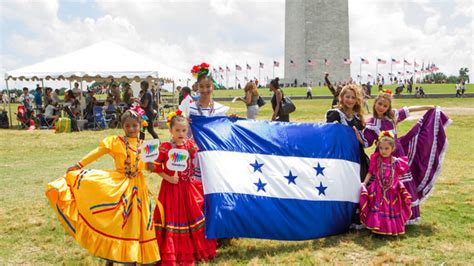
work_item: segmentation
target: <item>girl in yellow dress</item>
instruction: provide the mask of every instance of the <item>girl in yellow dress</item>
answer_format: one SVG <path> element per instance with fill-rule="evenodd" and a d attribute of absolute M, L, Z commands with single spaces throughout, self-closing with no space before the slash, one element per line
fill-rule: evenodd
<path fill-rule="evenodd" d="M 66 175 L 49 184 L 46 191 L 46 195 L 64 227 L 78 242 L 81 246 L 88 250 L 92 255 L 116 262 L 148 264 L 160 261 L 159 250 L 153 225 L 153 212 L 154 206 L 148 195 L 148 189 L 142 171 L 146 169 L 146 164 L 140 160 L 140 146 L 142 141 L 138 136 L 142 124 L 140 110 L 132 108 L 123 114 L 121 118 L 125 136 L 110 136 L 104 139 L 96 149 L 92 151 L 76 164 L 68 169 Z M 106 154 L 110 154 L 115 162 L 115 170 L 105 170 L 85 169 L 84 167 Z"/>

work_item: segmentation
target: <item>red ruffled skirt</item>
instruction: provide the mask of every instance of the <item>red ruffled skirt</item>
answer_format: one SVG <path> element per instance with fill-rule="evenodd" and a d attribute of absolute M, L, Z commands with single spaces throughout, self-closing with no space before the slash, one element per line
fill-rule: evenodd
<path fill-rule="evenodd" d="M 180 180 L 178 184 L 172 184 L 163 179 L 158 199 L 164 207 L 156 206 L 154 214 L 154 221 L 156 234 L 160 251 L 162 265 L 193 265 L 197 261 L 207 261 L 215 257 L 216 253 L 216 240 L 212 239 L 206 239 L 205 234 L 205 220 L 203 212 L 203 197 L 202 188 L 196 180 L 192 182 Z"/>

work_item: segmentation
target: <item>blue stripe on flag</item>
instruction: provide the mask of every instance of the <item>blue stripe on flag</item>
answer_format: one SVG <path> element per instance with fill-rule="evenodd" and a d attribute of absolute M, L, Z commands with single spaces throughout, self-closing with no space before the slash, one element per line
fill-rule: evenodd
<path fill-rule="evenodd" d="M 284 123 L 265 121 L 250 120 L 216 116 L 217 117 L 191 116 L 191 125 L 193 136 L 201 151 L 209 151 L 213 150 L 241 152 L 247 153 L 314 158 L 324 158 L 341 159 L 359 163 L 359 144 L 352 128 L 344 125 L 338 124 L 296 123 Z"/>
<path fill-rule="evenodd" d="M 283 240 L 304 240 L 344 233 L 348 230 L 357 207 L 358 203 L 331 201 L 317 201 L 290 199 L 283 199 L 244 194 L 228 193 L 205 194 L 206 237 L 211 238 L 236 237 Z"/>

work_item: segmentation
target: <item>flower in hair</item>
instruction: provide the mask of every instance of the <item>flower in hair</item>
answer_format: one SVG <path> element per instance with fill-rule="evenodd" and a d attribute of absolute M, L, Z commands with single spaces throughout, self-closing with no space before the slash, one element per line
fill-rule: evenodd
<path fill-rule="evenodd" d="M 145 112 L 139 105 L 134 105 L 129 109 L 135 112 L 141 116 L 142 116 L 146 113 Z"/>
<path fill-rule="evenodd" d="M 383 138 L 384 137 L 388 137 L 393 139 L 394 137 L 393 133 L 390 131 L 381 131 L 379 135 L 379 139 Z"/>
<path fill-rule="evenodd" d="M 203 74 L 208 75 L 210 71 L 209 70 L 210 65 L 207 63 L 204 62 L 199 65 L 194 65 L 192 69 L 191 68 L 191 72 L 195 78 Z"/>
<path fill-rule="evenodd" d="M 168 128 L 170 128 L 171 122 L 174 117 L 178 115 L 182 116 L 182 111 L 178 109 L 177 111 L 171 112 L 168 114 L 167 119 L 167 124 Z"/>

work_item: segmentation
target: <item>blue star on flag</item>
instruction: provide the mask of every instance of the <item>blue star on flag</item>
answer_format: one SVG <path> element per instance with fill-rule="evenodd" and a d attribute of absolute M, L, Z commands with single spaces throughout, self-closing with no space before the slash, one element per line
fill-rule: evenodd
<path fill-rule="evenodd" d="M 322 194 L 326 196 L 325 191 L 327 188 L 327 186 L 323 186 L 322 182 L 320 182 L 320 185 L 315 188 L 317 189 L 319 193 L 318 195 L 321 195 Z"/>
<path fill-rule="evenodd" d="M 322 167 L 318 161 L 318 163 L 317 167 L 313 167 L 316 171 L 316 175 L 317 177 L 320 173 L 323 177 L 324 175 L 323 170 L 324 172 L 325 167 Z"/>
<path fill-rule="evenodd" d="M 263 163 L 259 164 L 257 160 L 255 160 L 255 163 L 251 164 L 253 163 L 249 164 L 253 167 L 254 172 L 258 171 L 262 173 L 262 170 L 261 169 L 264 164 Z"/>
<path fill-rule="evenodd" d="M 296 180 L 297 176 L 293 176 L 291 171 L 290 169 L 289 174 L 288 176 L 284 176 L 287 180 L 288 178 L 288 185 L 292 183 L 296 185 L 295 178 Z"/>
<path fill-rule="evenodd" d="M 259 179 L 257 183 L 253 183 L 257 186 L 257 192 L 261 190 L 264 190 L 262 191 L 266 192 L 265 187 L 267 184 L 268 183 L 263 183 L 259 177 Z"/>

